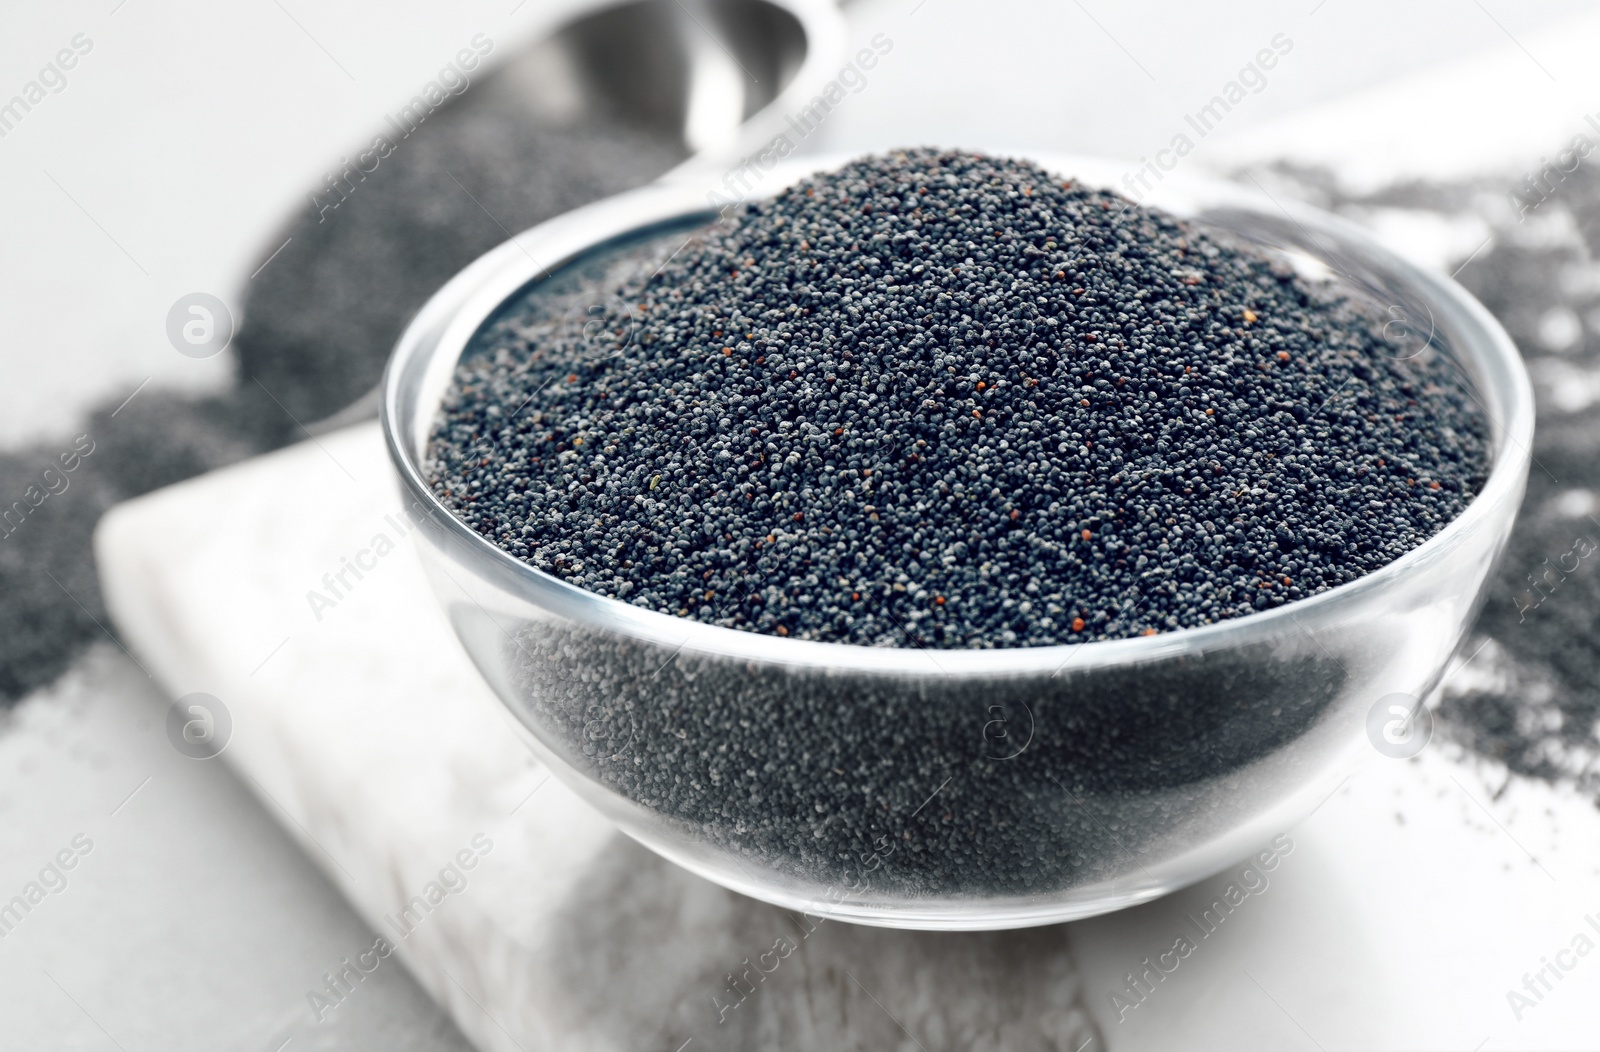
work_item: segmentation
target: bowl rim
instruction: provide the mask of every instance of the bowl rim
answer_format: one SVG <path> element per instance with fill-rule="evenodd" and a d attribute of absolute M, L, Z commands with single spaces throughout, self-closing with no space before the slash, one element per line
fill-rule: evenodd
<path fill-rule="evenodd" d="M 1491 429 L 1492 461 L 1485 484 L 1465 509 L 1427 541 L 1380 568 L 1337 587 L 1277 607 L 1205 625 L 1122 639 L 987 649 L 888 647 L 780 637 L 657 612 L 579 588 L 514 557 L 473 530 L 433 495 L 411 446 L 422 411 L 428 416 L 415 448 L 425 456 L 427 437 L 450 375 L 473 337 L 509 299 L 587 255 L 629 240 L 716 218 L 722 188 L 685 178 L 667 179 L 599 201 L 523 231 L 467 266 L 431 297 L 401 336 L 385 370 L 379 417 L 386 445 L 405 491 L 439 529 L 434 538 L 471 560 L 470 569 L 511 595 L 579 625 L 671 649 L 725 659 L 817 669 L 840 674 L 879 673 L 971 677 L 1073 673 L 1219 651 L 1292 633 L 1315 635 L 1315 628 L 1426 567 L 1446 559 L 1463 538 L 1485 525 L 1505 501 L 1520 502 L 1531 457 L 1534 411 L 1531 383 L 1513 341 L 1485 307 L 1453 280 L 1412 263 L 1348 220 L 1232 184 L 1177 173 L 1140 202 L 1184 213 L 1195 201 L 1285 216 L 1315 240 L 1318 234 L 1385 266 L 1468 336 L 1457 350 Z M 1085 185 L 1112 187 L 1118 174 L 1138 169 L 1106 159 L 1027 150 L 981 152 L 1021 158 Z M 756 197 L 769 197 L 800 179 L 864 155 L 860 152 L 782 161 L 760 171 Z"/>

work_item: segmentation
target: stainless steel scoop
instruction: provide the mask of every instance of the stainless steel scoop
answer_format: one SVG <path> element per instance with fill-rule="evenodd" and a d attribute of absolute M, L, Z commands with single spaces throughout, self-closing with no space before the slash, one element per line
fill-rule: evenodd
<path fill-rule="evenodd" d="M 815 70 L 824 58 L 819 43 L 835 44 L 837 14 L 830 4 L 777 2 L 773 0 L 638 0 L 606 8 L 578 19 L 507 64 L 502 75 L 526 82 L 532 104 L 560 107 L 548 115 L 572 120 L 601 108 L 680 136 L 691 153 L 727 150 L 736 144 L 740 125 L 771 103 L 810 66 Z"/>

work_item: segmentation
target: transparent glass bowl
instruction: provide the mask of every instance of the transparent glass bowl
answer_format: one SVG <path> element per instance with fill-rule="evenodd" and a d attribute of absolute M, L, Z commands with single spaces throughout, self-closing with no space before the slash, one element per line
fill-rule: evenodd
<path fill-rule="evenodd" d="M 467 651 L 555 772 L 625 832 L 674 862 L 724 886 L 785 907 L 860 923 L 938 929 L 999 929 L 1067 920 L 1137 904 L 1208 876 L 1256 851 L 1315 807 L 1348 771 L 1373 705 L 1393 694 L 1426 697 L 1472 621 L 1485 579 L 1506 541 L 1525 486 L 1534 417 L 1530 388 L 1517 351 L 1497 322 L 1458 285 L 1409 264 L 1340 219 L 1248 195 L 1234 187 L 1170 178 L 1148 202 L 1288 257 L 1386 313 L 1395 355 L 1444 354 L 1457 364 L 1491 421 L 1494 463 L 1485 487 L 1464 513 L 1428 542 L 1378 572 L 1308 599 L 1211 626 L 1131 639 L 1063 646 L 972 651 L 873 648 L 758 635 L 652 612 L 575 588 L 506 554 L 451 515 L 433 495 L 421 471 L 430 429 L 459 358 L 508 300 L 570 286 L 570 276 L 645 238 L 672 236 L 715 219 L 703 187 L 660 184 L 591 205 L 531 230 L 473 263 L 432 298 L 399 342 L 386 376 L 382 426 L 409 505 L 431 518 L 418 543 L 436 592 Z M 1034 158 L 1062 176 L 1114 188 L 1121 171 L 1095 160 Z M 834 159 L 767 172 L 759 190 L 767 194 Z"/>

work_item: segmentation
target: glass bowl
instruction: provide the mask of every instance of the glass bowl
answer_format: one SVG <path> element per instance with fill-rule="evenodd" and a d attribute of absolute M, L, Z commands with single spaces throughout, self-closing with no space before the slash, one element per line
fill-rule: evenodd
<path fill-rule="evenodd" d="M 1526 482 L 1533 423 L 1531 390 L 1515 346 L 1486 310 L 1454 283 L 1404 261 L 1343 220 L 1222 185 L 1170 177 L 1145 201 L 1281 256 L 1386 314 L 1395 355 L 1442 354 L 1454 363 L 1491 424 L 1492 468 L 1480 495 L 1434 538 L 1378 571 L 1310 598 L 1201 628 L 1087 644 L 983 650 L 877 648 L 766 636 L 665 615 L 578 589 L 508 555 L 454 517 L 432 494 L 422 470 L 429 432 L 458 361 L 507 303 L 524 295 L 571 295 L 575 276 L 604 267 L 642 240 L 677 237 L 717 219 L 704 186 L 662 183 L 588 206 L 535 228 L 474 262 L 434 296 L 399 341 L 386 374 L 381 420 L 408 506 L 432 525 L 416 534 L 431 583 L 467 651 L 554 772 L 626 833 L 679 865 L 731 889 L 798 911 L 866 924 L 933 929 L 999 929 L 1074 919 L 1139 903 L 1199 880 L 1251 855 L 1317 806 L 1351 768 L 1370 713 L 1395 694 L 1426 698 L 1473 619 L 1486 577 L 1506 542 Z M 1093 159 L 1033 157 L 1049 170 L 1090 185 L 1117 187 L 1121 169 Z M 761 169 L 757 193 L 768 194 L 841 158 Z"/>

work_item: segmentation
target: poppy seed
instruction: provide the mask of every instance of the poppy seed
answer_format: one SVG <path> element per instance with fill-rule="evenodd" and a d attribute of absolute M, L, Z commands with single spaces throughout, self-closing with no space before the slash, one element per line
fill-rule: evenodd
<path fill-rule="evenodd" d="M 582 588 L 651 609 L 760 633 L 865 645 L 967 648 L 1086 642 L 1203 625 L 1287 604 L 1366 575 L 1423 543 L 1463 510 L 1488 474 L 1487 427 L 1446 355 L 1393 356 L 1374 312 L 1301 279 L 1286 263 L 1110 193 L 1061 183 L 1028 162 L 918 149 L 859 161 L 742 208 L 655 267 L 590 295 L 603 303 L 583 329 L 544 325 L 538 285 L 479 335 L 460 365 L 430 442 L 430 479 L 442 501 L 473 528 L 512 555 Z"/>

